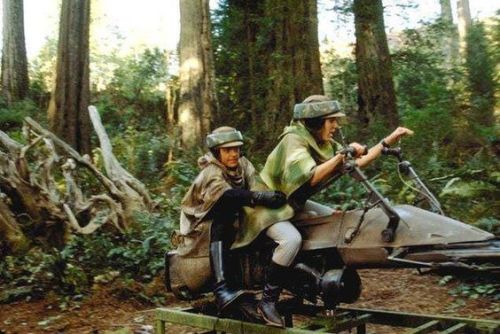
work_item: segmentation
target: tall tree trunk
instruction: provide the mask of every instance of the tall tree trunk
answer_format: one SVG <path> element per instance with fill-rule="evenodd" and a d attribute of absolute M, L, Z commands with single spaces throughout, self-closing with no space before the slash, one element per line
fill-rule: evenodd
<path fill-rule="evenodd" d="M 396 103 L 396 99 L 392 74 L 392 67 L 384 25 L 383 10 L 382 0 L 354 0 L 355 29 L 356 41 L 356 62 L 358 73 L 358 119 L 365 129 L 376 122 L 381 122 L 383 126 L 395 127 L 398 123 L 398 116 Z"/>
<path fill-rule="evenodd" d="M 323 87 L 319 51 L 317 11 L 317 0 L 226 0 L 221 3 L 221 12 L 217 28 L 217 72 L 222 81 L 220 94 L 221 100 L 231 108 L 227 116 L 221 114 L 222 117 L 245 127 L 251 124 L 257 148 L 261 148 L 267 141 L 263 139 L 276 137 L 290 120 L 294 104 L 313 94 L 323 94 Z"/>
<path fill-rule="evenodd" d="M 460 51 L 463 55 L 466 49 L 466 44 L 467 32 L 470 27 L 472 23 L 469 4 L 469 0 L 457 0 L 457 10 L 458 26 L 458 30 L 460 42 Z"/>
<path fill-rule="evenodd" d="M 458 58 L 459 50 L 459 45 L 458 34 L 457 29 L 453 22 L 452 9 L 451 5 L 450 0 L 440 0 L 441 12 L 441 20 L 445 27 L 444 40 L 443 42 L 444 48 L 445 61 L 448 67 L 451 68 Z"/>
<path fill-rule="evenodd" d="M 301 56 L 293 57 L 297 60 L 294 68 L 299 71 L 294 75 L 299 81 L 297 82 L 295 95 L 300 101 L 310 95 L 317 94 L 323 94 L 323 85 L 320 58 L 318 33 L 317 0 L 310 0 L 306 1 L 300 1 L 295 4 L 302 5 L 302 15 L 296 17 L 295 40 L 291 47 Z M 304 77 L 300 76 L 305 73 Z"/>
<path fill-rule="evenodd" d="M 452 9 L 451 5 L 450 0 L 440 0 L 441 14 L 441 19 L 447 22 L 451 23 L 453 22 L 452 13 Z"/>
<path fill-rule="evenodd" d="M 55 87 L 52 94 L 48 112 L 50 129 L 63 139 L 80 153 L 90 153 L 91 148 L 90 137 L 91 130 L 89 116 L 87 110 L 89 103 L 89 35 L 90 13 L 90 0 L 63 0 L 61 10 Z"/>
<path fill-rule="evenodd" d="M 280 0 L 276 1 L 266 0 L 264 16 L 270 22 L 269 44 L 258 54 L 267 54 L 266 66 L 267 78 L 273 78 L 268 83 L 267 95 L 265 101 L 265 113 L 266 117 L 265 128 L 268 134 L 275 134 L 281 132 L 283 127 L 289 122 L 294 104 L 301 101 L 310 95 L 323 93 L 322 75 L 320 66 L 317 12 L 317 0 Z"/>
<path fill-rule="evenodd" d="M 3 38 L 2 61 L 1 65 L 2 95 L 9 106 L 14 102 L 22 99 L 26 97 L 28 92 L 29 86 L 24 28 L 23 0 L 3 0 Z"/>
<path fill-rule="evenodd" d="M 211 26 L 209 8 L 209 0 L 180 0 L 181 27 L 180 42 L 180 90 L 179 125 L 181 132 L 181 139 L 183 147 L 191 147 L 202 144 L 205 136 L 210 130 L 212 118 L 217 112 L 217 101 L 215 91 L 215 79 L 211 41 Z"/>

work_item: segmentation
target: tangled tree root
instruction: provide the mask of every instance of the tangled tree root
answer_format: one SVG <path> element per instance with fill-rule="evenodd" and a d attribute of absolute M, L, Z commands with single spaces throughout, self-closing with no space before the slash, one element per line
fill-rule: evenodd
<path fill-rule="evenodd" d="M 0 130 L 0 255 L 20 252 L 26 249 L 30 241 L 35 238 L 51 246 L 59 247 L 64 245 L 70 233 L 89 234 L 104 226 L 108 229 L 111 225 L 119 234 L 138 227 L 135 218 L 135 213 L 152 211 L 154 205 L 145 186 L 124 169 L 113 154 L 111 143 L 95 107 L 90 106 L 89 111 L 93 126 L 99 139 L 104 171 L 95 166 L 88 156 L 82 156 L 66 143 L 32 119 L 27 117 L 23 129 L 23 136 L 27 144 L 23 145 Z M 99 186 L 88 189 L 81 185 L 86 177 L 82 174 Z"/>

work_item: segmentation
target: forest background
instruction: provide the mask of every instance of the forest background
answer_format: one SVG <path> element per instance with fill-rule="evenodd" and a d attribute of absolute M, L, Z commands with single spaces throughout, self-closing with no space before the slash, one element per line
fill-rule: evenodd
<path fill-rule="evenodd" d="M 59 34 L 54 31 L 28 60 L 22 27 L 23 0 L 3 0 L 2 98 L 0 102 L 0 302 L 41 297 L 54 291 L 64 303 L 71 303 L 89 293 L 94 283 L 119 278 L 126 284 L 139 284 L 145 288 L 136 294 L 147 301 L 164 303 L 164 293 L 147 293 L 147 284 L 161 278 L 164 252 L 172 247 L 170 235 L 178 226 L 180 200 L 198 171 L 195 160 L 204 151 L 203 138 L 209 129 L 225 124 L 239 128 L 246 138 L 245 153 L 260 170 L 283 127 L 290 121 L 293 105 L 311 94 L 323 93 L 340 101 L 348 116 L 344 128 L 347 139 L 372 145 L 400 123 L 416 131 L 416 135 L 401 142 L 405 155 L 439 199 L 447 215 L 498 234 L 500 230 L 498 108 L 498 68 L 500 53 L 500 12 L 480 20 L 471 16 L 468 1 L 435 0 L 436 14 L 430 15 L 414 0 L 391 2 L 369 1 L 261 0 L 257 1 L 223 0 L 216 2 L 200 1 L 180 0 L 180 45 L 173 50 L 141 45 L 126 47 L 129 36 L 107 25 L 107 37 L 98 38 L 99 15 L 106 11 L 105 1 L 63 1 L 54 6 L 60 14 Z M 412 203 L 416 194 L 398 179 L 395 162 L 388 158 L 380 160 L 366 171 L 378 189 L 396 203 Z M 364 190 L 346 176 L 315 198 L 340 210 L 362 206 Z M 344 31 L 353 35 L 352 41 L 335 40 L 335 34 L 318 33 L 318 19 L 328 13 L 334 19 L 319 22 L 320 29 Z M 100 129 L 93 130 L 86 106 L 95 104 L 109 139 Z M 394 28 L 383 24 L 388 14 L 401 17 Z M 500 298 L 498 291 L 487 289 L 482 292 L 492 298 Z M 406 30 L 400 22 L 412 22 Z"/>

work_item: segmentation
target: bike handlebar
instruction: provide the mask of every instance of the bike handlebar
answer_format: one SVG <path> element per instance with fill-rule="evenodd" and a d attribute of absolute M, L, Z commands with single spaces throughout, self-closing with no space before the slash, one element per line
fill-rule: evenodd
<path fill-rule="evenodd" d="M 339 153 L 347 156 L 352 158 L 357 156 L 356 155 L 357 151 L 356 148 L 350 145 L 347 145 L 349 146 L 343 148 Z M 365 145 L 363 145 L 364 150 L 363 151 L 362 155 L 366 155 L 368 152 L 368 147 Z"/>
<path fill-rule="evenodd" d="M 382 150 L 382 155 L 391 155 L 396 157 L 400 162 L 402 159 L 402 152 L 400 147 L 391 148 L 385 147 Z"/>

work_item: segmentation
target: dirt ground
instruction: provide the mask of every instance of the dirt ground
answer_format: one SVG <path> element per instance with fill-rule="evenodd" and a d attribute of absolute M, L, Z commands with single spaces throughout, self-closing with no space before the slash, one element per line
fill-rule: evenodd
<path fill-rule="evenodd" d="M 35 301 L 22 301 L 0 306 L 0 334 L 55 333 L 81 333 L 106 334 L 152 333 L 154 306 L 139 302 L 134 298 L 118 293 L 111 284 L 94 289 L 93 293 L 78 304 L 71 303 L 69 309 L 60 310 L 60 301 L 51 296 Z M 360 300 L 350 306 L 402 311 L 426 314 L 440 314 L 473 318 L 484 318 L 500 320 L 500 303 L 485 298 L 471 299 L 451 296 L 448 291 L 457 285 L 456 281 L 443 286 L 438 284 L 441 276 L 419 275 L 416 270 L 401 270 L 362 270 L 363 290 Z M 192 329 L 176 326 L 168 326 L 168 333 L 192 333 Z M 165 306 L 186 306 L 189 304 L 177 302 L 172 295 L 167 295 Z M 369 332 L 382 333 L 397 333 L 397 330 L 368 328 Z"/>

